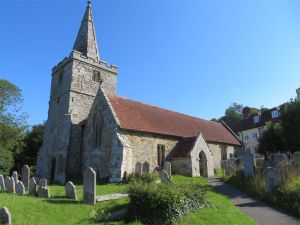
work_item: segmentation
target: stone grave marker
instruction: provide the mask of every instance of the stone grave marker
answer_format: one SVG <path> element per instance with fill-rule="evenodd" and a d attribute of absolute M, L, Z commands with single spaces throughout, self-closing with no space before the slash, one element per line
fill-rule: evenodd
<path fill-rule="evenodd" d="M 39 187 L 41 186 L 39 186 L 38 191 L 38 197 L 45 198 L 50 198 L 50 192 L 48 188 L 44 186 Z"/>
<path fill-rule="evenodd" d="M 10 225 L 12 224 L 12 220 L 11 215 L 7 207 L 2 207 L 0 210 L 0 224 Z"/>
<path fill-rule="evenodd" d="M 278 174 L 275 168 L 273 167 L 269 167 L 264 170 L 265 192 L 271 192 L 277 187 L 279 183 L 279 179 Z"/>
<path fill-rule="evenodd" d="M 167 173 L 169 177 L 170 179 L 172 175 L 171 168 L 171 163 L 167 161 L 166 161 L 164 165 L 164 169 Z"/>
<path fill-rule="evenodd" d="M 292 158 L 292 163 L 299 165 L 300 165 L 300 153 L 298 150 L 296 153 L 295 151 L 292 155 L 291 160 Z"/>
<path fill-rule="evenodd" d="M 6 187 L 4 178 L 2 174 L 0 174 L 0 189 L 5 190 L 6 190 Z"/>
<path fill-rule="evenodd" d="M 30 180 L 29 185 L 29 195 L 31 195 L 35 196 L 36 194 L 36 189 L 37 185 L 34 177 L 33 176 Z"/>
<path fill-rule="evenodd" d="M 8 177 L 7 180 L 7 187 L 8 193 L 10 193 L 14 194 L 15 192 L 15 182 L 13 178 L 12 177 Z"/>
<path fill-rule="evenodd" d="M 30 178 L 30 169 L 28 165 L 24 165 L 22 169 L 22 182 L 24 186 L 26 191 L 28 191 Z"/>
<path fill-rule="evenodd" d="M 289 160 L 288 156 L 284 154 L 277 154 L 273 156 L 273 162 L 274 166 L 278 166 L 283 162 L 288 162 Z"/>
<path fill-rule="evenodd" d="M 255 159 L 254 154 L 248 152 L 244 154 L 243 157 L 244 171 L 244 175 L 247 177 L 253 176 L 254 174 L 255 163 Z"/>
<path fill-rule="evenodd" d="M 84 202 L 88 204 L 96 204 L 96 172 L 90 167 L 88 168 L 87 168 L 84 174 L 83 181 L 84 179 L 84 192 L 83 194 Z"/>
<path fill-rule="evenodd" d="M 42 187 L 46 187 L 47 185 L 47 179 L 43 178 L 41 178 L 38 183 L 38 185 Z"/>
<path fill-rule="evenodd" d="M 165 170 L 160 170 L 162 171 L 159 171 L 160 178 L 162 183 L 171 183 L 172 182 L 168 174 Z"/>
<path fill-rule="evenodd" d="M 18 181 L 18 175 L 17 171 L 13 171 L 13 172 L 12 176 L 15 182 L 15 185 Z"/>
<path fill-rule="evenodd" d="M 142 173 L 142 166 L 141 162 L 137 162 L 135 166 L 135 174 L 137 175 L 141 175 Z"/>
<path fill-rule="evenodd" d="M 20 195 L 24 195 L 25 193 L 25 187 L 22 182 L 23 181 L 18 181 L 18 183 L 16 185 L 16 193 Z"/>
<path fill-rule="evenodd" d="M 76 201 L 77 197 L 76 188 L 74 184 L 71 181 L 67 182 L 67 183 L 65 187 L 66 197 L 70 199 L 75 199 Z"/>

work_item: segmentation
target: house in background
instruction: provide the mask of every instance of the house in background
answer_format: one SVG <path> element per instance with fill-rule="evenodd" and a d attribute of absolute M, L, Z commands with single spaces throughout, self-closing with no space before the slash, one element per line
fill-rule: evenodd
<path fill-rule="evenodd" d="M 258 145 L 258 140 L 259 138 L 266 129 L 266 126 L 268 122 L 279 122 L 281 113 L 284 107 L 284 104 L 281 105 L 264 111 L 259 114 L 250 116 L 250 108 L 246 107 L 243 110 L 243 120 L 234 127 L 233 128 L 233 129 L 237 134 L 241 141 L 243 145 L 244 150 L 245 150 L 252 153 L 256 153 Z"/>

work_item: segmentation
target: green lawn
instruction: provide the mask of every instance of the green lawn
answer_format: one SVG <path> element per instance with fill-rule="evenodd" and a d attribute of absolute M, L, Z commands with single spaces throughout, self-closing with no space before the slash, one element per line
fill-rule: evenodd
<path fill-rule="evenodd" d="M 123 199 L 107 202 L 99 203 L 95 206 L 86 205 L 79 201 L 69 200 L 64 197 L 64 187 L 60 186 L 49 186 L 51 194 L 51 198 L 47 200 L 39 198 L 27 196 L 20 196 L 4 193 L 0 193 L 0 206 L 4 206 L 8 207 L 12 215 L 13 224 L 18 225 L 57 225 L 62 224 L 66 225 L 77 224 L 95 224 L 91 219 L 91 211 L 99 208 L 106 209 L 118 205 L 122 205 L 128 203 L 129 199 Z M 214 207 L 212 208 L 206 208 L 190 214 L 182 219 L 178 224 L 184 224 L 188 225 L 192 224 L 211 225 L 239 225 L 256 224 L 254 221 L 242 213 L 239 209 L 235 208 L 227 198 L 210 190 L 208 193 L 208 199 L 213 203 Z M 105 185 L 97 185 L 97 195 L 108 194 L 120 192 L 126 192 L 128 185 L 124 184 L 109 184 Z M 181 176 L 174 176 L 173 179 L 176 183 L 192 182 L 207 185 L 207 181 L 202 178 L 189 178 Z M 82 186 L 76 186 L 80 201 L 82 198 Z M 121 221 L 119 222 L 109 223 L 111 224 L 126 224 Z M 133 223 L 129 224 L 142 224 L 137 222 Z"/>

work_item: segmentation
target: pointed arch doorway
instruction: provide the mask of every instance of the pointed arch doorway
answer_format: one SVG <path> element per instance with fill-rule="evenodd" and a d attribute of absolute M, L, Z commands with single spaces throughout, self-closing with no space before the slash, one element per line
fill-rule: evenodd
<path fill-rule="evenodd" d="M 199 162 L 200 176 L 204 177 L 208 177 L 207 164 L 207 158 L 205 153 L 202 149 L 199 154 Z"/>

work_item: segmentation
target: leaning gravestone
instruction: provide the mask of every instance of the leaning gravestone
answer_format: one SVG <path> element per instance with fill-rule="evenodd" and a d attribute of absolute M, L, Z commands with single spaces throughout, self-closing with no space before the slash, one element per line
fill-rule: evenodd
<path fill-rule="evenodd" d="M 161 170 L 163 171 L 159 171 L 160 178 L 162 183 L 171 183 L 172 182 L 168 174 L 165 170 Z"/>
<path fill-rule="evenodd" d="M 271 167 L 269 167 L 264 170 L 265 192 L 271 192 L 277 187 L 279 183 L 279 179 L 278 174 L 275 168 Z"/>
<path fill-rule="evenodd" d="M 12 224 L 11 214 L 10 213 L 8 209 L 9 208 L 3 207 L 0 210 L 0 224 L 4 224 L 8 225 Z"/>
<path fill-rule="evenodd" d="M 14 194 L 15 192 L 15 182 L 13 178 L 12 177 L 8 177 L 7 180 L 7 189 L 8 193 L 10 193 Z"/>
<path fill-rule="evenodd" d="M 12 176 L 15 182 L 15 185 L 18 181 L 18 175 L 17 171 L 13 171 L 13 172 Z"/>
<path fill-rule="evenodd" d="M 254 175 L 255 161 L 254 155 L 252 153 L 248 153 L 248 152 L 244 154 L 243 157 L 244 171 L 244 175 L 247 177 L 253 176 Z"/>
<path fill-rule="evenodd" d="M 5 182 L 4 178 L 2 174 L 0 174 L 0 189 L 5 190 L 6 190 Z"/>
<path fill-rule="evenodd" d="M 18 181 L 18 183 L 16 185 L 16 193 L 20 195 L 24 195 L 25 193 L 25 188 L 22 182 L 23 181 Z"/>
<path fill-rule="evenodd" d="M 170 179 L 172 175 L 171 168 L 171 163 L 167 161 L 166 161 L 164 166 L 165 168 L 164 169 L 167 173 L 169 177 Z"/>
<path fill-rule="evenodd" d="M 65 187 L 66 197 L 70 199 L 75 199 L 75 200 L 77 199 L 76 188 L 74 184 L 71 181 L 67 182 L 67 183 Z"/>
<path fill-rule="evenodd" d="M 83 194 L 84 202 L 90 204 L 96 204 L 96 172 L 90 167 L 88 168 L 87 168 L 84 174 L 84 192 Z"/>
<path fill-rule="evenodd" d="M 33 176 L 30 180 L 29 185 L 29 195 L 31 195 L 35 196 L 36 194 L 36 187 L 37 185 L 34 177 Z"/>
<path fill-rule="evenodd" d="M 28 165 L 24 165 L 22 169 L 22 182 L 24 185 L 26 191 L 28 190 L 30 178 L 30 169 Z"/>

